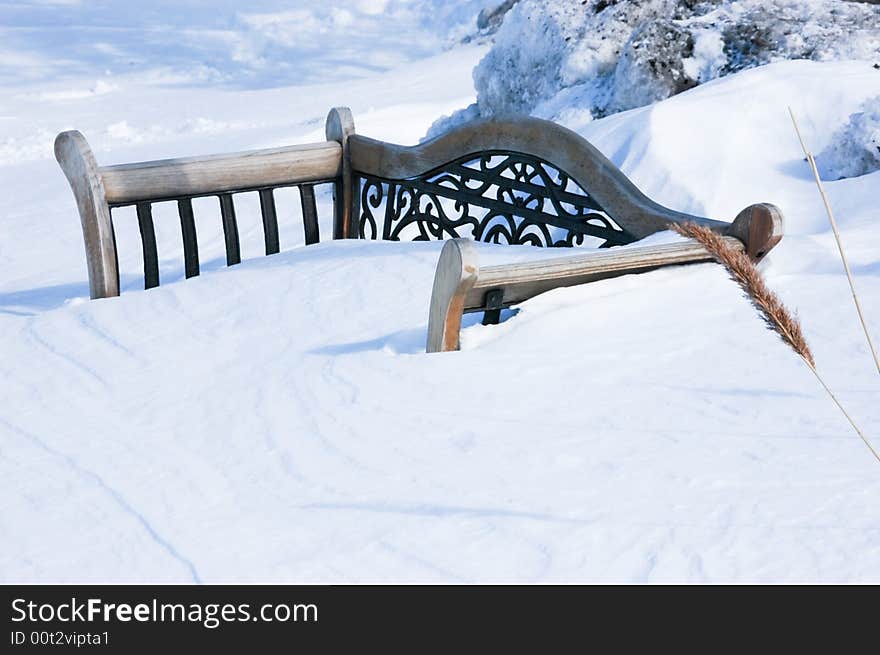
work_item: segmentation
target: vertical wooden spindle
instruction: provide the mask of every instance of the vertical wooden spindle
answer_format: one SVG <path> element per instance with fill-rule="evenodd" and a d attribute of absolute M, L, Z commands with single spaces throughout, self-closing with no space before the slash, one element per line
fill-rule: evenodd
<path fill-rule="evenodd" d="M 315 196 L 314 185 L 310 184 L 303 184 L 299 186 L 301 200 L 305 240 L 306 245 L 314 244 L 319 242 L 319 230 Z"/>
<path fill-rule="evenodd" d="M 196 228 L 195 227 L 192 203 L 191 199 L 186 198 L 178 200 L 178 206 L 184 250 L 185 278 L 190 278 L 199 275 L 199 259 Z"/>
<path fill-rule="evenodd" d="M 160 285 L 157 248 L 150 202 L 142 202 L 136 204 L 136 210 L 142 245 L 144 269 L 144 280 L 146 290 Z"/>
<path fill-rule="evenodd" d="M 265 244 L 265 251 L 266 255 L 276 254 L 280 251 L 276 207 L 273 193 L 273 189 L 264 189 L 259 191 Z"/>
<path fill-rule="evenodd" d="M 239 236 L 232 195 L 228 193 L 218 195 L 220 201 L 222 221 L 225 240 L 227 265 L 230 266 L 241 263 Z"/>

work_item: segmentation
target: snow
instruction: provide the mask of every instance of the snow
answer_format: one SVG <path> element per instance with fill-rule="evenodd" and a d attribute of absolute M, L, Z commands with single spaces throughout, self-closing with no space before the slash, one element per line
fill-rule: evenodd
<path fill-rule="evenodd" d="M 476 16 L 486 3 L 482 0 L 349 0 L 343 3 L 308 0 L 250 0 L 246 4 L 235 0 L 152 0 L 146 3 L 123 0 L 49 0 L 17 0 L 0 4 L 0 83 L 31 81 L 48 82 L 73 75 L 106 74 L 116 76 L 128 73 L 149 74 L 170 83 L 215 87 L 219 85 L 257 87 L 345 80 L 389 70 L 403 63 L 419 60 L 475 31 Z"/>
<path fill-rule="evenodd" d="M 856 177 L 880 170 L 880 95 L 867 101 L 861 111 L 851 114 L 848 122 L 833 135 L 830 143 L 816 158 L 818 168 L 822 177 L 833 180 L 849 177 Z"/>
<path fill-rule="evenodd" d="M 780 60 L 793 59 L 830 60 L 877 59 L 880 54 L 880 7 L 840 0 L 648 0 L 624 2 L 604 0 L 520 0 L 506 14 L 490 51 L 473 72 L 478 93 L 477 106 L 453 120 L 464 120 L 476 110 L 485 117 L 514 112 L 541 113 L 540 104 L 550 102 L 556 94 L 574 88 L 579 90 L 579 105 L 597 117 L 646 105 L 721 76 Z"/>
<path fill-rule="evenodd" d="M 224 268 L 219 217 L 198 222 L 204 275 L 184 282 L 179 232 L 173 212 L 156 210 L 163 286 L 137 291 L 141 266 L 136 223 L 121 215 L 117 225 L 124 292 L 119 298 L 90 302 L 76 206 L 50 151 L 55 132 L 74 127 L 84 131 L 102 164 L 320 140 L 328 107 L 350 103 L 360 134 L 414 144 L 437 117 L 475 100 L 471 71 L 488 48 L 446 43 L 383 70 L 292 85 L 283 69 L 274 84 L 253 85 L 248 74 L 218 85 L 183 79 L 173 51 L 155 64 L 178 75 L 173 84 L 150 67 L 103 76 L 42 77 L 41 54 L 16 43 L 22 58 L 38 60 L 5 85 L 0 107 L 0 186 L 7 201 L 0 226 L 0 582 L 880 582 L 880 485 L 877 464 L 802 363 L 759 321 L 734 284 L 713 264 L 673 268 L 544 293 L 497 327 L 468 316 L 459 354 L 423 355 L 428 301 L 440 243 L 327 242 L 303 248 L 295 195 L 279 200 L 283 253 L 260 258 L 259 216 L 255 203 L 239 208 L 245 263 Z M 823 375 L 870 438 L 880 440 L 880 390 L 822 207 L 785 109 L 793 106 L 810 147 L 819 153 L 880 88 L 880 73 L 864 61 L 775 63 L 713 81 L 656 104 L 596 120 L 569 104 L 565 120 L 619 165 L 645 193 L 671 207 L 728 220 L 750 202 L 773 201 L 786 212 L 786 237 L 763 265 L 770 284 L 799 314 Z M 880 341 L 880 270 L 875 173 L 827 183 L 870 326 Z M 560 255 L 537 249 L 478 244 L 482 263 Z M 329 234 L 329 194 L 318 194 L 323 236 Z"/>

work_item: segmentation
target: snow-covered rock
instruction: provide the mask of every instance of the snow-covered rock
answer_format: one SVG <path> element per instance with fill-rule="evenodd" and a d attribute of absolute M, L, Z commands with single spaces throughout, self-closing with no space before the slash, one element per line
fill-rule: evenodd
<path fill-rule="evenodd" d="M 835 132 L 829 144 L 816 158 L 817 165 L 823 178 L 833 180 L 850 177 L 854 177 L 880 170 L 880 95 L 866 102 L 862 110 L 851 115 L 847 123 Z"/>
<path fill-rule="evenodd" d="M 841 0 L 551 0 L 522 0 L 510 9 L 496 35 L 494 46 L 473 72 L 478 94 L 478 111 L 483 117 L 514 112 L 545 114 L 541 106 L 562 90 L 579 87 L 579 95 L 593 115 L 600 116 L 647 104 L 724 75 L 783 59 L 842 60 L 880 57 L 880 7 Z"/>
<path fill-rule="evenodd" d="M 477 18 L 477 28 L 484 34 L 490 34 L 495 32 L 501 25 L 505 16 L 519 0 L 498 0 L 481 10 Z"/>

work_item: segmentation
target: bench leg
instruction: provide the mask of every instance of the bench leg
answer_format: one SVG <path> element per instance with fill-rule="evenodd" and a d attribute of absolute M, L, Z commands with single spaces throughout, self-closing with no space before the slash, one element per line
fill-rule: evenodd
<path fill-rule="evenodd" d="M 478 255 L 472 242 L 467 239 L 454 239 L 446 242 L 441 252 L 435 275 L 429 313 L 426 353 L 454 351 L 460 348 L 460 329 L 466 295 L 476 283 L 479 273 Z"/>
<path fill-rule="evenodd" d="M 69 182 L 78 206 L 84 239 L 91 299 L 119 296 L 119 279 L 116 246 L 109 206 L 106 200 L 102 179 L 94 155 L 82 134 L 76 131 L 68 131 L 58 135 L 55 142 L 55 156 Z"/>
<path fill-rule="evenodd" d="M 486 326 L 499 324 L 501 319 L 501 311 L 503 307 L 503 300 L 504 290 L 500 288 L 488 291 L 485 295 L 484 303 L 485 307 L 484 315 L 482 325 Z"/>

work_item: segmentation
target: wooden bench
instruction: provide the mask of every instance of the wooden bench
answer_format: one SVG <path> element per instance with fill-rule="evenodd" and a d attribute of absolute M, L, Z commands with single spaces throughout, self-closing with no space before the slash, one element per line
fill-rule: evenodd
<path fill-rule="evenodd" d="M 234 197 L 241 193 L 259 193 L 266 255 L 279 252 L 278 217 L 273 192 L 280 187 L 299 187 L 306 245 L 320 240 L 314 185 L 328 184 L 333 186 L 333 239 L 454 240 L 445 245 L 437 268 L 429 320 L 428 351 L 456 349 L 462 312 L 484 311 L 488 322 L 496 321 L 502 309 L 546 290 L 669 265 L 708 260 L 707 252 L 690 243 L 593 252 L 537 263 L 479 268 L 474 249 L 463 238 L 499 243 L 557 247 L 589 245 L 604 248 L 632 243 L 675 224 L 689 221 L 705 225 L 737 241 L 755 261 L 762 258 L 782 237 L 782 215 L 776 207 L 764 203 L 747 207 L 730 223 L 671 210 L 646 197 L 616 166 L 578 134 L 552 122 L 526 117 L 471 122 L 417 146 L 400 146 L 357 135 L 349 109 L 336 107 L 327 115 L 326 142 L 267 150 L 99 167 L 84 137 L 78 131 L 60 133 L 55 142 L 55 154 L 75 194 L 83 229 L 91 297 L 100 298 L 119 295 L 119 271 L 113 224 L 113 208 L 135 206 L 143 250 L 145 289 L 159 285 L 160 272 L 152 214 L 153 202 L 176 201 L 180 220 L 186 278 L 199 274 L 197 232 L 192 199 L 207 196 L 218 198 L 225 241 L 227 266 L 241 261 Z"/>

